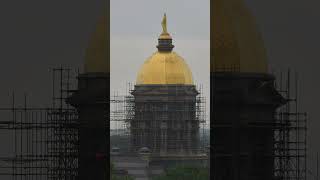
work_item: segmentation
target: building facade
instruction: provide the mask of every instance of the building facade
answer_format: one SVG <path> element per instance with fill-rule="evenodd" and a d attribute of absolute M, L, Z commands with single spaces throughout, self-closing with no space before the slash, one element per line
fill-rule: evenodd
<path fill-rule="evenodd" d="M 275 179 L 275 140 L 276 119 L 275 115 L 278 108 L 287 102 L 275 88 L 275 77 L 268 73 L 267 57 L 262 39 L 260 34 L 256 27 L 255 20 L 245 5 L 244 0 L 215 0 L 213 3 L 213 9 L 210 16 L 213 17 L 211 43 L 212 52 L 211 57 L 211 124 L 211 134 L 212 138 L 211 143 L 212 176 L 214 180 L 268 180 Z"/>
<path fill-rule="evenodd" d="M 146 60 L 138 74 L 136 84 L 132 93 L 134 97 L 134 117 L 130 122 L 130 126 L 131 148 L 133 152 L 137 152 L 141 148 L 145 147 L 149 148 L 153 156 L 163 157 L 174 156 L 184 156 L 197 154 L 199 146 L 199 118 L 197 118 L 197 108 L 196 104 L 198 92 L 194 84 L 191 71 L 183 58 L 173 51 L 172 39 L 170 35 L 167 31 L 166 20 L 166 15 L 162 21 L 163 31 L 158 40 L 158 51 L 153 54 L 150 58 Z"/>

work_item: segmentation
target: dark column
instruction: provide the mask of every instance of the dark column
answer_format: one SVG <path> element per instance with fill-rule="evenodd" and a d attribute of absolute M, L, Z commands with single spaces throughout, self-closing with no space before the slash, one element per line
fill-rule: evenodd
<path fill-rule="evenodd" d="M 211 174 L 215 180 L 269 180 L 274 179 L 274 174 L 273 170 L 274 162 L 273 151 L 274 125 L 275 119 L 274 115 L 277 108 L 286 102 L 274 87 L 274 77 L 267 74 L 239 73 L 211 73 L 211 80 L 212 85 L 211 94 L 211 115 L 212 119 L 211 123 L 212 147 L 211 155 L 213 172 Z"/>
<path fill-rule="evenodd" d="M 68 99 L 68 103 L 77 108 L 79 116 L 79 180 L 105 180 L 109 178 L 108 173 L 107 175 L 109 161 L 107 160 L 109 156 L 109 148 L 107 143 L 109 136 L 109 125 L 108 121 L 109 113 L 109 76 L 105 73 L 91 73 L 78 76 L 78 90 Z"/>

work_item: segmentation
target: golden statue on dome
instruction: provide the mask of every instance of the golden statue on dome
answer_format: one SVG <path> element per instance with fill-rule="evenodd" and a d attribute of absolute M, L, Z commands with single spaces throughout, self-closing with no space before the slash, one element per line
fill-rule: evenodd
<path fill-rule="evenodd" d="M 163 34 L 168 34 L 167 27 L 167 21 L 166 14 L 165 12 L 163 19 L 161 23 L 162 25 L 163 30 Z"/>
<path fill-rule="evenodd" d="M 161 24 L 163 29 L 163 31 L 160 36 L 159 39 L 172 39 L 169 33 L 168 34 L 167 25 L 167 20 L 166 13 L 165 13 L 162 20 Z"/>

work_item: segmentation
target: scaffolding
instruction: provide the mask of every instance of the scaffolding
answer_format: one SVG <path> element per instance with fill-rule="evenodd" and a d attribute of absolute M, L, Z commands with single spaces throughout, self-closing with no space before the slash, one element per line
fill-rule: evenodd
<path fill-rule="evenodd" d="M 289 69 L 285 72 L 282 71 L 270 73 L 275 77 L 274 86 L 277 91 L 285 99 L 285 104 L 278 108 L 275 113 L 273 123 L 265 122 L 266 128 L 272 128 L 273 134 L 273 158 L 274 164 L 273 169 L 275 180 L 306 180 L 308 168 L 307 165 L 307 121 L 308 117 L 306 112 L 300 112 L 299 103 L 299 95 L 298 72 L 293 72 Z M 214 67 L 214 73 L 221 73 L 222 77 L 224 73 L 228 74 L 232 74 L 235 76 L 241 75 L 240 69 L 236 67 L 227 68 L 223 67 L 219 69 Z M 216 79 L 214 74 L 211 78 L 213 87 L 216 88 L 215 83 Z M 213 128 L 218 129 L 222 127 L 229 128 L 229 126 L 219 126 L 217 125 Z M 211 101 L 215 101 L 215 100 L 213 95 Z M 213 154 L 213 156 L 219 156 L 214 154 Z"/>
<path fill-rule="evenodd" d="M 285 180 L 306 180 L 307 176 L 307 159 L 306 161 L 307 153 L 307 113 L 301 113 L 299 109 L 298 73 L 294 72 L 293 74 L 290 69 L 285 73 L 282 72 L 278 73 L 274 73 L 278 80 L 275 82 L 275 86 L 285 99 L 286 99 L 287 103 L 276 111 L 276 121 L 274 127 L 274 147 L 275 169 L 275 175 L 278 179 Z"/>
<path fill-rule="evenodd" d="M 186 144 L 194 138 L 201 138 L 201 142 L 198 147 L 194 147 L 195 152 L 202 153 L 206 153 L 206 148 L 209 144 L 208 131 L 206 131 L 206 103 L 205 98 L 203 95 L 203 87 L 200 85 L 196 90 L 200 93 L 196 98 L 195 102 L 195 106 L 187 108 L 184 106 L 180 106 L 184 108 L 174 107 L 176 108 L 168 107 L 168 103 L 174 103 L 178 106 L 179 103 L 185 104 L 187 102 L 179 102 L 179 100 L 171 99 L 172 102 L 166 101 L 165 106 L 163 100 L 156 101 L 152 101 L 153 106 L 149 108 L 150 103 L 146 102 L 143 106 L 139 106 L 139 111 L 136 106 L 136 100 L 132 94 L 133 90 L 133 85 L 129 83 L 127 86 L 127 91 L 129 95 L 119 95 L 118 93 L 114 93 L 111 95 L 110 116 L 111 131 L 111 135 L 118 136 L 122 136 L 126 138 L 128 142 L 139 141 L 143 142 L 143 133 L 153 133 L 160 129 L 153 129 L 155 121 L 150 121 L 156 119 L 170 123 L 174 123 L 174 121 L 182 117 L 176 117 L 177 114 L 181 114 L 184 120 L 189 121 L 195 121 L 200 124 L 198 124 L 199 136 L 188 139 L 181 139 L 181 143 L 179 140 L 175 139 L 171 142 L 167 142 L 172 146 L 176 144 Z M 133 152 L 133 145 L 131 144 L 125 148 L 124 152 Z M 136 120 L 136 122 L 140 123 L 139 128 L 143 129 L 136 129 L 132 127 L 132 122 Z M 140 131 L 139 137 L 132 137 L 132 131 Z M 152 144 L 159 148 L 161 142 L 153 142 L 158 140 L 152 140 Z M 148 127 L 147 124 L 140 126 L 144 120 L 149 120 L 147 121 L 151 123 Z M 194 118 L 186 117 L 191 114 L 195 114 Z M 171 126 L 178 129 L 180 128 L 176 125 Z M 111 142 L 111 146 L 117 146 Z M 161 102 L 164 106 L 160 106 Z M 174 116 L 170 116 L 171 114 L 175 114 Z"/>
<path fill-rule="evenodd" d="M 44 179 L 65 180 L 69 180 L 76 179 L 77 175 L 78 161 L 78 129 L 77 114 L 76 110 L 64 102 L 68 98 L 76 87 L 76 77 L 79 71 L 74 71 L 69 68 L 62 67 L 52 69 L 52 103 L 51 107 L 31 107 L 28 103 L 26 93 L 24 96 L 24 102 L 22 106 L 17 104 L 14 92 L 11 96 L 12 102 L 11 107 L 5 108 L 0 108 L 0 118 L 1 116 L 0 126 L 1 132 L 8 135 L 8 151 L 7 155 L 1 158 L 0 179 L 24 180 L 40 180 Z"/>

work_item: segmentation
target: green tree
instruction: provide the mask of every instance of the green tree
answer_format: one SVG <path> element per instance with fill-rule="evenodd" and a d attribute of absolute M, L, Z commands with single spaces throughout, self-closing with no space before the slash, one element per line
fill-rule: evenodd
<path fill-rule="evenodd" d="M 180 166 L 170 169 L 167 170 L 164 175 L 163 175 L 153 178 L 153 180 L 209 180 L 209 176 L 208 169 L 204 168 L 187 166 Z"/>
<path fill-rule="evenodd" d="M 130 176 L 119 177 L 119 176 L 114 175 L 114 164 L 112 163 L 110 163 L 110 173 L 111 171 L 110 175 L 110 179 L 113 180 L 134 180 L 134 178 Z"/>

